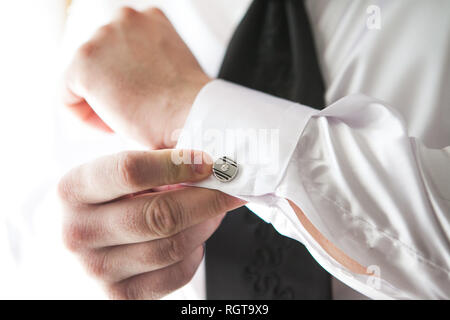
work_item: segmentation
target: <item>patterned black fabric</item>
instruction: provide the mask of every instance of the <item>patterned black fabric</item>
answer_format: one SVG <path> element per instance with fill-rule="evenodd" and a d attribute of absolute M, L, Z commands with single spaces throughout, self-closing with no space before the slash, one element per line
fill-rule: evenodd
<path fill-rule="evenodd" d="M 206 243 L 206 282 L 208 299 L 331 299 L 330 276 L 313 259 L 303 245 L 294 240 L 282 236 L 273 228 L 244 207 L 228 213 L 216 233 Z M 303 1 L 299 0 L 254 0 L 248 11 L 235 32 L 225 55 L 219 77 L 223 79 L 261 91 L 320 109 L 324 106 L 324 87 L 315 52 L 312 35 Z"/>

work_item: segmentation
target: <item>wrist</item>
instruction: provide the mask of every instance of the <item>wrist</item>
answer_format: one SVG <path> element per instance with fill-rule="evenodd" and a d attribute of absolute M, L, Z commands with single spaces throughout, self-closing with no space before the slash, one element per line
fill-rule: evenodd
<path fill-rule="evenodd" d="M 167 121 L 166 124 L 163 137 L 164 140 L 163 145 L 166 147 L 174 147 L 177 142 L 177 133 L 183 128 L 194 102 L 201 89 L 208 83 L 214 79 L 212 79 L 204 73 L 200 74 L 187 81 L 183 81 L 178 85 L 174 89 L 168 100 L 169 105 L 167 109 L 166 116 Z"/>

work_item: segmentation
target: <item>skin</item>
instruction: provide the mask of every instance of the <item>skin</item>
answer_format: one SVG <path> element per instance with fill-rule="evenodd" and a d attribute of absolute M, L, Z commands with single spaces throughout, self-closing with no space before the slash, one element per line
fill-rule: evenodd
<path fill-rule="evenodd" d="M 152 8 L 143 12 L 138 12 L 130 8 L 122 8 L 112 22 L 100 28 L 90 40 L 80 47 L 66 72 L 63 99 L 64 104 L 83 121 L 88 124 L 103 130 L 117 132 L 135 139 L 153 149 L 170 148 L 177 143 L 171 139 L 172 132 L 182 127 L 192 104 L 199 90 L 211 79 L 205 74 L 192 54 L 163 13 L 158 9 Z"/>
<path fill-rule="evenodd" d="M 72 170 L 60 181 L 58 189 L 65 212 L 63 230 L 64 242 L 68 249 L 77 254 L 89 273 L 100 281 L 111 298 L 116 299 L 158 299 L 187 283 L 193 276 L 203 257 L 203 244 L 218 227 L 226 211 L 242 206 L 245 202 L 218 191 L 200 188 L 176 186 L 180 183 L 200 181 L 210 175 L 211 165 L 207 159 L 200 165 L 183 164 L 175 165 L 171 157 L 171 150 L 125 152 L 101 158 Z M 184 149 L 189 155 L 199 154 Z M 206 154 L 201 155 L 208 158 Z"/>
<path fill-rule="evenodd" d="M 158 299 L 187 283 L 193 276 L 203 257 L 203 244 L 217 228 L 226 212 L 244 205 L 243 201 L 215 190 L 181 186 L 180 183 L 201 181 L 211 174 L 211 159 L 207 154 L 186 150 L 187 159 L 203 159 L 198 165 L 173 163 L 171 154 L 176 141 L 171 140 L 173 131 L 182 128 L 194 100 L 201 88 L 210 80 L 162 12 L 154 8 L 141 12 L 124 7 L 112 22 L 100 28 L 92 38 L 79 48 L 65 74 L 63 102 L 81 121 L 104 131 L 121 133 L 137 140 L 153 149 L 166 149 L 146 152 L 128 152 L 107 156 L 73 169 L 61 179 L 58 189 L 64 212 L 63 236 L 66 246 L 78 256 L 88 272 L 102 283 L 109 296 L 114 299 Z M 353 272 L 364 273 L 365 268 L 347 256 L 320 234 L 296 205 L 290 202 L 299 220 L 329 254 Z"/>

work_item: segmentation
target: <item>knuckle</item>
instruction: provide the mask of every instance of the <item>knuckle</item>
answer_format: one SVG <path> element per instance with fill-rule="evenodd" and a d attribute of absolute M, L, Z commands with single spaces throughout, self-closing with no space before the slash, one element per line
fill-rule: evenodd
<path fill-rule="evenodd" d="M 167 266 L 173 263 L 168 256 L 165 244 L 162 243 L 166 240 L 158 240 L 154 241 L 147 242 L 142 250 L 138 259 L 138 263 L 152 270 L 158 270 Z"/>
<path fill-rule="evenodd" d="M 144 292 L 143 288 L 139 283 L 128 281 L 123 283 L 119 283 L 111 285 L 108 289 L 108 294 L 112 300 L 137 300 L 144 299 Z"/>
<path fill-rule="evenodd" d="M 176 201 L 172 200 L 170 196 L 157 196 L 150 201 L 146 207 L 144 211 L 144 215 L 147 226 L 151 234 L 160 237 L 165 237 L 173 235 L 177 232 L 179 223 L 180 223 L 179 218 L 181 216 L 178 211 Z"/>
<path fill-rule="evenodd" d="M 127 286 L 123 284 L 117 283 L 119 284 L 113 284 L 107 287 L 107 294 L 111 300 L 129 300 L 133 299 L 129 296 L 127 289 Z"/>
<path fill-rule="evenodd" d="M 90 253 L 85 256 L 84 260 L 84 264 L 87 271 L 90 275 L 94 277 L 105 281 L 109 280 L 108 276 L 110 272 L 110 268 L 109 268 L 107 255 L 104 253 Z"/>
<path fill-rule="evenodd" d="M 147 12 L 151 15 L 164 16 L 165 18 L 165 16 L 164 12 L 160 9 L 156 7 L 152 7 L 148 9 Z"/>
<path fill-rule="evenodd" d="M 113 33 L 114 33 L 114 26 L 110 23 L 109 23 L 102 26 L 97 30 L 96 34 L 101 37 L 103 36 L 105 37 Z"/>
<path fill-rule="evenodd" d="M 87 228 L 75 223 L 71 223 L 64 226 L 63 229 L 63 241 L 66 248 L 70 251 L 75 252 L 79 252 L 86 247 L 87 238 L 88 239 L 92 238 L 91 231 Z"/>
<path fill-rule="evenodd" d="M 124 188 L 128 190 L 135 189 L 140 183 L 140 176 L 138 162 L 138 158 L 136 153 L 128 152 L 125 152 L 118 154 L 117 166 L 117 170 L 119 182 Z"/>
<path fill-rule="evenodd" d="M 178 271 L 178 287 L 181 287 L 185 285 L 191 281 L 194 276 L 197 269 L 197 265 L 193 265 L 185 263 L 180 265 L 180 269 Z"/>
<path fill-rule="evenodd" d="M 158 242 L 160 241 L 151 241 L 147 243 L 146 243 L 143 248 L 138 257 L 139 261 L 137 261 L 143 265 L 151 267 L 155 267 L 161 264 L 162 259 L 160 257 L 159 247 Z"/>
<path fill-rule="evenodd" d="M 77 194 L 77 190 L 79 190 L 80 184 L 80 178 L 75 169 L 73 169 L 63 176 L 58 183 L 57 188 L 57 195 L 60 200 L 64 203 L 68 203 L 75 207 L 81 205 L 80 199 Z"/>
<path fill-rule="evenodd" d="M 120 19 L 124 19 L 126 20 L 134 18 L 138 13 L 139 12 L 130 7 L 125 7 L 127 6 L 120 8 L 119 13 L 119 17 Z"/>
<path fill-rule="evenodd" d="M 72 192 L 72 183 L 68 176 L 69 175 L 65 175 L 59 182 L 57 186 L 57 190 L 58 196 L 61 200 L 65 201 L 69 201 L 73 197 Z"/>
<path fill-rule="evenodd" d="M 184 235 L 183 237 L 183 233 L 180 233 L 179 235 L 165 239 L 165 244 L 162 248 L 163 254 L 168 263 L 174 263 L 180 261 L 186 254 L 186 240 Z"/>
<path fill-rule="evenodd" d="M 88 41 L 81 45 L 77 51 L 77 55 L 81 61 L 83 61 L 90 60 L 94 55 L 97 50 L 98 46 L 97 45 L 94 41 Z"/>
<path fill-rule="evenodd" d="M 115 285 L 111 285 L 107 287 L 106 288 L 106 293 L 110 300 L 126 300 L 123 294 L 123 291 L 119 286 Z"/>

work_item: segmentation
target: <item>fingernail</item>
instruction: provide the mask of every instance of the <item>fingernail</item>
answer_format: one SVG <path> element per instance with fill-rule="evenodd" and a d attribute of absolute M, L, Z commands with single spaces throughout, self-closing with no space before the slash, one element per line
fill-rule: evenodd
<path fill-rule="evenodd" d="M 193 167 L 195 168 L 193 168 L 195 172 L 201 175 L 204 173 L 204 166 L 201 162 L 201 164 L 193 164 Z"/>
<path fill-rule="evenodd" d="M 206 153 L 200 152 L 202 153 L 199 153 L 194 156 L 194 160 L 192 165 L 195 172 L 200 175 L 210 174 L 211 173 L 211 169 L 212 159 Z"/>

